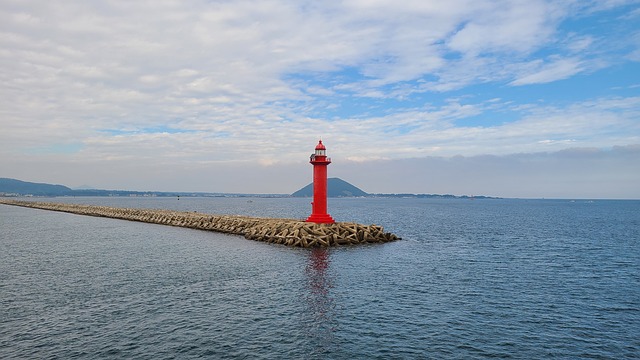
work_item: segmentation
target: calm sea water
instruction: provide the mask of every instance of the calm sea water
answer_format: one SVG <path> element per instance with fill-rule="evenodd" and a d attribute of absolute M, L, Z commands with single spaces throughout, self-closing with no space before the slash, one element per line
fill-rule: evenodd
<path fill-rule="evenodd" d="M 374 359 L 559 358 L 640 359 L 640 201 L 489 200 L 367 199 L 329 199 L 329 211 L 336 220 L 378 224 L 404 238 L 397 242 L 379 245 L 325 249 L 293 249 L 210 232 L 0 205 L 0 358 L 22 359 L 121 358 Z M 310 210 L 309 199 L 177 198 L 60 198 L 47 200 L 126 207 L 163 208 L 214 213 L 304 218 Z"/>

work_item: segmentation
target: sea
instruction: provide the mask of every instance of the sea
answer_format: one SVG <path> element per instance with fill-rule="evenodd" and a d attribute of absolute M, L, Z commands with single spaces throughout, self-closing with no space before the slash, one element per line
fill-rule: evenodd
<path fill-rule="evenodd" d="M 330 198 L 328 211 L 337 220 L 379 225 L 403 238 L 393 243 L 309 249 L 293 248 L 248 240 L 243 237 L 191 229 L 0 205 L 0 358 L 5 359 L 543 359 L 640 359 L 640 201 L 576 200 L 366 198 Z M 210 213 L 305 219 L 311 210 L 308 198 L 156 197 L 63 197 L 37 200 L 134 208 L 169 209 Z"/>

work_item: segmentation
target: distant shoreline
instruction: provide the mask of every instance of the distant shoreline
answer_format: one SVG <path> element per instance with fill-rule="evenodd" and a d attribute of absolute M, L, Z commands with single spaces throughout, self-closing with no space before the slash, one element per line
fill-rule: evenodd
<path fill-rule="evenodd" d="M 312 188 L 312 183 L 291 194 L 224 193 L 220 192 L 141 191 L 123 190 L 81 189 L 72 189 L 66 186 L 43 183 L 37 183 L 8 178 L 0 178 L 0 197 L 14 197 L 18 196 L 35 197 L 160 197 L 256 197 L 266 198 L 312 197 L 312 191 L 304 191 Z M 473 199 L 499 199 L 499 197 L 483 196 L 477 196 L 442 194 L 383 193 L 368 193 L 339 178 L 328 178 L 329 190 L 328 197 L 332 198 L 351 197 L 357 198 L 368 197 L 411 198 L 450 198 Z M 335 192 L 331 189 L 333 184 Z"/>
<path fill-rule="evenodd" d="M 6 193 L 0 192 L 0 197 L 101 197 L 203 197 L 234 198 L 312 198 L 308 197 L 293 196 L 289 194 L 262 194 L 240 193 L 210 193 L 188 192 L 147 192 L 116 190 L 71 190 L 73 191 L 60 194 L 46 193 L 33 194 L 29 193 Z M 361 196 L 335 196 L 329 198 L 425 198 L 448 199 L 502 199 L 502 197 L 457 195 L 445 194 L 406 194 L 369 194 Z"/>

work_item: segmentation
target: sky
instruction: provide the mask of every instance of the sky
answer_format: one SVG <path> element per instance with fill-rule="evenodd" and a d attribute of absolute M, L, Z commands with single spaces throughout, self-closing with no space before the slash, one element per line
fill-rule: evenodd
<path fill-rule="evenodd" d="M 1 0 L 0 9 L 0 176 L 30 181 L 108 189 L 248 193 L 292 193 L 312 181 L 312 167 L 307 161 L 320 138 L 332 159 L 328 177 L 339 177 L 371 193 L 426 193 L 534 198 L 640 198 L 640 0 L 478 0 L 212 1 L 157 0 L 153 1 L 53 1 Z"/>

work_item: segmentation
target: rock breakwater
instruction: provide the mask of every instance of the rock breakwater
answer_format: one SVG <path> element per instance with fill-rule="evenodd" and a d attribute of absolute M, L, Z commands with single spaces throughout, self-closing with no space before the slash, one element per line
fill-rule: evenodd
<path fill-rule="evenodd" d="M 365 225 L 347 222 L 339 222 L 331 224 L 318 224 L 292 219 L 261 218 L 232 215 L 215 215 L 193 212 L 183 212 L 167 210 L 124 208 L 88 205 L 29 201 L 8 200 L 0 199 L 0 204 L 19 206 L 77 214 L 183 227 L 244 236 L 247 239 L 298 247 L 324 247 L 388 242 L 401 239 L 395 235 L 385 231 L 381 226 L 373 225 Z"/>

